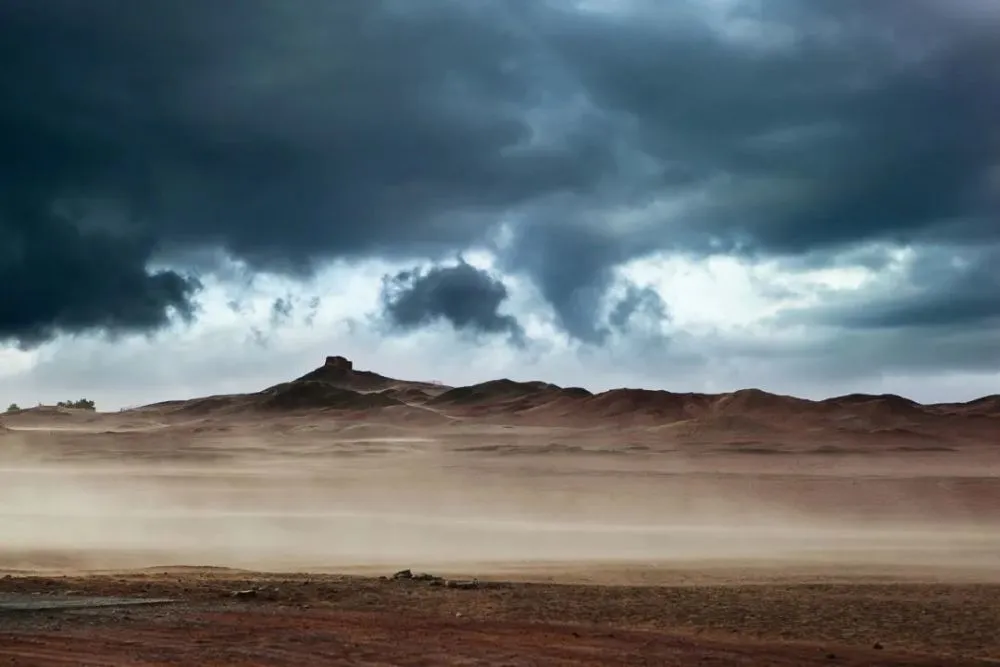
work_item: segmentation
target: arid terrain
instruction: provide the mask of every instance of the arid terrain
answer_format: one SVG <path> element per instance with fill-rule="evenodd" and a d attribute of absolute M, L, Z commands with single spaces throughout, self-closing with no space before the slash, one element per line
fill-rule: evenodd
<path fill-rule="evenodd" d="M 594 395 L 584 389 L 503 380 L 459 388 L 387 378 L 332 356 L 323 366 L 296 380 L 250 394 L 175 401 L 109 414 L 43 406 L 2 416 L 0 454 L 0 663 L 27 665 L 291 665 L 314 664 L 407 665 L 630 665 L 987 664 L 1000 658 L 1000 395 L 961 404 L 922 405 L 897 396 L 853 395 L 814 402 L 752 390 L 712 395 L 621 389 Z M 91 595 L 166 600 L 149 606 L 91 606 Z M 433 576 L 392 578 L 401 569 Z"/>

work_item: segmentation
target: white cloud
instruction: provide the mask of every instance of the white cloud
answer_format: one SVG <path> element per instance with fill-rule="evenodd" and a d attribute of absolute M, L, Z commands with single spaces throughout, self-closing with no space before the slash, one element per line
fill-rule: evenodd
<path fill-rule="evenodd" d="M 638 284 L 650 286 L 657 290 L 668 304 L 675 327 L 694 331 L 719 330 L 744 330 L 749 327 L 762 326 L 784 309 L 811 305 L 831 292 L 852 292 L 864 289 L 876 278 L 876 272 L 861 266 L 828 267 L 791 271 L 774 261 L 757 262 L 732 256 L 713 256 L 703 260 L 693 260 L 682 256 L 659 255 L 633 261 L 621 268 L 622 276 Z"/>

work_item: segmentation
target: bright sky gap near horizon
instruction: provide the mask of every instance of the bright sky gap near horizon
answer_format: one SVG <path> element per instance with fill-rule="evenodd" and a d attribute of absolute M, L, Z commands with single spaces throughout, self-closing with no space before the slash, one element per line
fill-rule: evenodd
<path fill-rule="evenodd" d="M 0 5 L 0 354 L 0 401 L 25 406 L 87 396 L 106 409 L 200 395 L 256 390 L 306 372 L 334 353 L 388 376 L 464 384 L 502 377 L 605 389 L 622 386 L 713 392 L 750 387 L 814 398 L 854 392 L 901 394 L 925 402 L 966 400 L 1000 392 L 1000 6 L 984 0 L 337 0 L 244 0 L 236 13 L 228 1 L 9 0 Z"/>

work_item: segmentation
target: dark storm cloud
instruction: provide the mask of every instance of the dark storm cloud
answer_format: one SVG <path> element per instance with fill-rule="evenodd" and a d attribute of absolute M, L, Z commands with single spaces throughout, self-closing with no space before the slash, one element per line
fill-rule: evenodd
<path fill-rule="evenodd" d="M 941 246 L 921 251 L 907 266 L 900 280 L 859 294 L 855 293 L 831 299 L 817 306 L 784 314 L 789 320 L 859 330 L 885 330 L 967 329 L 989 339 L 1000 339 L 1000 245 L 973 250 L 952 246 Z"/>
<path fill-rule="evenodd" d="M 583 342 L 598 344 L 606 338 L 608 332 L 600 320 L 598 313 L 608 288 L 614 281 L 615 254 L 620 252 L 619 240 L 597 226 L 586 227 L 563 220 L 539 217 L 536 221 L 522 226 L 515 240 L 517 251 L 510 256 L 508 268 L 529 273 L 537 284 L 543 298 L 553 306 L 558 324 L 570 335 Z"/>
<path fill-rule="evenodd" d="M 521 344 L 524 340 L 524 331 L 515 317 L 500 313 L 499 309 L 508 298 L 508 289 L 501 280 L 461 260 L 454 266 L 435 266 L 427 270 L 417 268 L 384 277 L 381 297 L 385 314 L 392 325 L 404 330 L 410 330 L 442 320 L 447 321 L 457 330 L 479 334 L 507 334 L 514 343 Z"/>
<path fill-rule="evenodd" d="M 628 330 L 636 317 L 644 317 L 659 323 L 668 319 L 667 306 L 658 292 L 648 287 L 640 287 L 631 284 L 626 287 L 625 295 L 616 302 L 609 316 L 609 324 L 613 327 L 620 330 Z"/>
<path fill-rule="evenodd" d="M 876 242 L 913 244 L 958 243 L 969 247 L 1000 240 L 1000 138 L 995 119 L 1000 116 L 1000 12 L 971 3 L 891 2 L 777 2 L 752 7 L 749 3 L 713 23 L 691 3 L 623 2 L 621 14 L 563 14 L 563 20 L 546 22 L 547 39 L 603 112 L 622 119 L 617 136 L 649 161 L 632 175 L 632 192 L 613 191 L 610 199 L 587 198 L 565 208 L 558 221 L 523 225 L 507 262 L 533 276 L 569 331 L 585 341 L 599 338 L 596 315 L 614 268 L 625 260 L 662 250 L 699 254 L 736 252 L 824 264 Z M 633 203 L 636 220 L 624 227 L 608 223 L 606 212 L 624 201 Z M 1000 295 L 983 286 L 958 301 L 1000 302 Z M 913 309 L 961 317 L 957 305 L 939 310 L 930 302 Z M 668 209 L 642 208 L 658 196 L 672 202 Z M 953 289 L 969 289 L 966 282 L 954 282 Z"/>
<path fill-rule="evenodd" d="M 195 308 L 190 300 L 200 285 L 196 281 L 171 271 L 148 272 L 144 263 L 150 256 L 150 247 L 142 242 L 84 230 L 57 215 L 38 211 L 26 211 L 11 224 L 10 210 L 0 212 L 0 330 L 0 344 L 12 342 L 25 347 L 31 347 L 60 333 L 99 328 L 111 332 L 143 331 L 163 326 L 172 313 L 189 320 Z"/>
<path fill-rule="evenodd" d="M 194 284 L 175 273 L 150 274 L 144 269 L 154 257 L 202 268 L 217 247 L 256 268 L 306 275 L 322 259 L 340 256 L 433 256 L 479 242 L 504 208 L 563 189 L 585 189 L 600 169 L 602 145 L 584 140 L 556 146 L 533 142 L 525 111 L 538 105 L 544 71 L 523 45 L 503 7 L 473 7 L 464 3 L 401 3 L 366 0 L 265 2 L 256 0 L 235 4 L 218 0 L 182 5 L 165 0 L 129 4 L 110 0 L 33 2 L 13 0 L 0 5 L 0 233 L 5 248 L 1 270 L 11 286 L 45 286 L 44 296 L 4 302 L 0 333 L 24 341 L 64 330 L 160 326 L 170 307 L 188 311 Z M 57 216 L 52 210 L 59 204 L 94 211 L 93 215 Z"/>
<path fill-rule="evenodd" d="M 883 268 L 869 288 L 853 291 L 831 291 L 816 305 L 788 310 L 777 316 L 776 325 L 804 326 L 818 333 L 807 347 L 808 364 L 825 377 L 859 377 L 871 374 L 874 368 L 880 372 L 927 373 L 944 369 L 969 372 L 1000 372 L 1000 273 L 997 268 L 1000 257 L 1000 244 L 971 249 L 963 245 L 943 244 L 916 250 L 901 269 Z"/>
<path fill-rule="evenodd" d="M 572 337 L 600 344 L 607 328 L 598 318 L 620 263 L 661 250 L 700 253 L 734 251 L 827 259 L 831 253 L 873 241 L 983 245 L 1000 239 L 996 205 L 1000 102 L 1000 14 L 982 2 L 913 0 L 738 3 L 724 16 L 716 2 L 624 0 L 608 11 L 585 11 L 568 2 L 304 0 L 228 2 L 13 0 L 0 4 L 0 272 L 13 286 L 45 285 L 44 298 L 19 296 L 0 305 L 0 337 L 30 343 L 62 331 L 157 327 L 173 312 L 190 313 L 196 284 L 181 271 L 150 272 L 151 261 L 214 271 L 213 252 L 220 249 L 255 269 L 304 275 L 329 257 L 440 259 L 472 246 L 490 246 L 499 225 L 509 225 L 511 243 L 497 245 L 501 267 L 530 276 Z"/>
<path fill-rule="evenodd" d="M 1000 159 L 1000 139 L 994 122 L 1000 110 L 1000 44 L 1000 13 L 980 24 L 950 16 L 960 4 L 894 0 L 882 3 L 836 2 L 794 3 L 778 1 L 760 10 L 758 32 L 747 39 L 726 38 L 723 30 L 680 20 L 656 22 L 641 14 L 612 30 L 602 22 L 570 22 L 557 40 L 600 105 L 639 118 L 637 136 L 662 167 L 661 183 L 669 190 L 703 189 L 710 197 L 704 206 L 692 207 L 693 218 L 704 225 L 677 230 L 684 239 L 712 233 L 729 242 L 769 251 L 794 252 L 876 238 L 916 240 L 935 228 L 1000 238 L 1000 225 L 990 204 L 989 178 Z"/>

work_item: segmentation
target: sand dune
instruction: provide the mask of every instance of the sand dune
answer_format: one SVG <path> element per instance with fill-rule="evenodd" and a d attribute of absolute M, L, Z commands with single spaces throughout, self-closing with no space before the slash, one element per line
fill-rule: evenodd
<path fill-rule="evenodd" d="M 557 386 L 543 381 L 521 382 L 501 378 L 471 386 L 449 387 L 433 383 L 399 379 L 357 369 L 344 357 L 329 357 L 322 366 L 296 379 L 252 393 L 198 398 L 156 404 L 128 411 L 134 418 L 172 421 L 203 419 L 217 420 L 280 419 L 287 415 L 324 414 L 331 418 L 378 424 L 465 425 L 571 428 L 598 428 L 655 433 L 682 443 L 730 441 L 785 445 L 807 441 L 814 446 L 840 446 L 848 443 L 892 447 L 951 447 L 996 442 L 1000 428 L 1000 396 L 989 396 L 965 403 L 924 405 L 900 396 L 853 394 L 816 401 L 748 389 L 719 394 L 688 393 L 622 388 L 594 394 L 582 388 Z M 85 420 L 87 416 L 61 409 L 40 408 L 7 417 L 6 424 L 15 426 L 59 420 Z"/>

